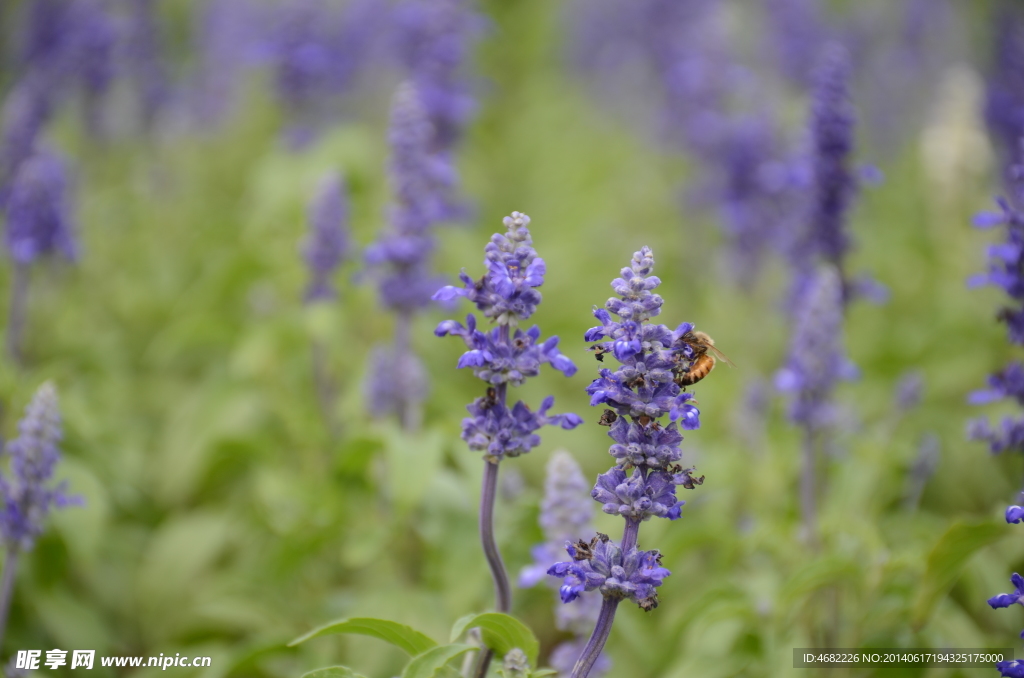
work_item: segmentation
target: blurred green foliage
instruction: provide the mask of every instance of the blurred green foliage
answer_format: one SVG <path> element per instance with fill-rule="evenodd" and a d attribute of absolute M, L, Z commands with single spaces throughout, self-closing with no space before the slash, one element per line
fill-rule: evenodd
<path fill-rule="evenodd" d="M 432 336 L 439 309 L 418 318 L 415 343 L 433 382 L 423 432 L 412 437 L 366 415 L 361 390 L 370 345 L 389 336 L 391 321 L 347 264 L 339 303 L 322 310 L 301 305 L 305 273 L 296 248 L 305 231 L 304 207 L 322 171 L 339 166 L 350 182 L 354 238 L 366 245 L 381 225 L 387 202 L 385 128 L 388 87 L 382 84 L 358 103 L 358 112 L 303 152 L 289 152 L 279 143 L 280 113 L 255 86 L 241 115 L 214 135 L 88 140 L 69 111 L 59 122 L 56 141 L 77 161 L 83 256 L 79 266 L 42 265 L 33 272 L 26 370 L 0 366 L 1 430 L 9 436 L 34 387 L 47 378 L 58 382 L 66 425 L 65 458 L 58 473 L 87 504 L 60 512 L 20 570 L 4 657 L 21 648 L 95 648 L 101 655 L 212 654 L 214 665 L 195 676 L 296 676 L 316 666 L 343 663 L 368 676 L 395 676 L 405 657 L 381 642 L 331 636 L 286 649 L 286 641 L 334 617 L 392 618 L 440 639 L 461 615 L 490 608 L 491 584 L 475 531 L 481 460 L 458 439 L 464 405 L 482 392 L 470 373 L 454 369 L 461 346 Z M 552 449 L 565 447 L 592 477 L 609 466 L 608 441 L 583 391 L 597 368 L 582 339 L 592 308 L 610 296 L 609 282 L 642 244 L 654 248 L 668 325 L 687 319 L 710 332 L 740 368 L 719 368 L 697 388 L 704 426 L 686 436 L 683 459 L 707 476 L 676 523 L 650 522 L 641 530 L 641 546 L 661 549 L 672 572 L 654 613 L 623 607 L 609 641 L 613 678 L 662 678 L 789 675 L 794 647 L 996 647 L 1014 644 L 1023 621 L 1017 609 L 993 612 L 985 604 L 1024 563 L 1024 545 L 1000 516 L 1019 488 L 1020 459 L 996 458 L 965 438 L 966 396 L 1013 353 L 993 315 L 1001 300 L 994 289 L 966 290 L 964 279 L 984 267 L 983 246 L 995 236 L 970 229 L 971 212 L 990 204 L 989 178 L 963 174 L 950 191 L 934 184 L 915 135 L 883 161 L 887 182 L 863 193 L 852 220 L 857 247 L 850 270 L 870 272 L 892 289 L 889 304 L 851 308 L 846 343 L 863 376 L 840 390 L 852 418 L 829 459 L 820 516 L 823 547 L 814 553 L 798 539 L 798 437 L 777 398 L 762 418 L 743 404 L 748 387 L 769 381 L 785 353 L 789 329 L 779 309 L 785 266 L 771 265 L 752 290 L 731 283 L 718 227 L 710 215 L 681 208 L 680 187 L 702 171 L 652 140 L 655 135 L 606 116 L 580 81 L 562 67 L 561 5 L 535 0 L 485 3 L 493 24 L 479 52 L 483 106 L 459 157 L 465 191 L 477 205 L 473 222 L 441 232 L 437 270 L 479 272 L 483 244 L 510 210 L 526 211 L 549 271 L 536 321 L 582 369 L 571 380 L 548 372 L 515 394 L 531 404 L 554 392 L 558 411 L 576 411 L 588 421 L 577 431 L 546 430 L 541 448 L 502 467 L 526 482 L 500 499 L 496 530 L 506 563 L 515 574 L 541 536 L 536 521 L 544 465 Z M 332 441 L 319 410 L 309 367 L 312 340 L 325 340 L 340 388 L 341 439 Z M 513 613 L 530 624 L 541 642 L 541 659 L 561 638 L 552 623 L 553 592 L 516 591 Z M 932 432 L 941 439 L 941 461 L 917 505 L 907 505 L 908 475 L 922 438 Z M 925 377 L 924 401 L 908 413 L 893 408 L 893 386 L 911 368 Z M 884 675 L 967 676 L 982 670 L 906 670 Z M 618 536 L 620 522 L 601 514 L 597 528 Z"/>

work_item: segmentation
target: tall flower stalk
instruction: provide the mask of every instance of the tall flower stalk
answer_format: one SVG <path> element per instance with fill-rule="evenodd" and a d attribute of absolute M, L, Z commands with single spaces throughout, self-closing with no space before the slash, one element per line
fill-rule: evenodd
<path fill-rule="evenodd" d="M 593 632 L 571 672 L 572 678 L 584 678 L 592 672 L 610 633 L 618 605 L 629 598 L 647 612 L 658 606 L 657 588 L 671 572 L 661 565 L 661 552 L 638 549 L 640 523 L 654 517 L 679 519 L 683 503 L 675 497 L 677 485 L 690 489 L 704 480 L 676 463 L 681 459 L 679 424 L 687 431 L 699 428 L 699 412 L 692 402 L 694 396 L 677 385 L 699 356 L 692 344 L 693 324 L 682 322 L 675 330 L 649 321 L 660 313 L 663 299 L 652 291 L 660 285 L 660 279 L 653 275 L 654 259 L 650 249 L 644 246 L 611 284 L 617 295 L 593 313 L 601 324 L 588 330 L 585 337 L 600 360 L 609 354 L 622 364 L 616 369 L 603 368 L 587 389 L 592 404 L 609 407 L 599 423 L 610 426 L 609 435 L 615 441 L 608 451 L 617 461 L 608 472 L 599 476 L 591 494 L 606 513 L 623 517 L 625 524 L 621 540 L 617 543 L 600 534 L 589 542 L 565 542 L 570 561 L 555 563 L 547 572 L 564 580 L 559 592 L 564 603 L 572 603 L 586 591 L 600 590 L 603 600 Z M 659 421 L 667 415 L 669 423 Z"/>
<path fill-rule="evenodd" d="M 365 259 L 377 280 L 382 304 L 395 314 L 394 338 L 389 346 L 378 345 L 371 360 L 371 372 L 367 386 L 372 413 L 397 415 L 405 430 L 416 430 L 420 425 L 422 401 L 426 394 L 425 372 L 411 345 L 412 324 L 415 315 L 430 303 L 431 296 L 444 282 L 432 272 L 430 264 L 436 243 L 432 229 L 442 217 L 445 192 L 453 180 L 451 167 L 430 149 L 435 133 L 416 89 L 407 83 L 401 86 L 394 97 L 389 138 L 391 150 L 390 171 L 394 201 L 390 209 L 387 229 L 377 241 L 366 250 Z"/>
<path fill-rule="evenodd" d="M 20 555 L 33 547 L 36 539 L 44 530 L 50 509 L 80 502 L 78 498 L 67 495 L 63 484 L 55 487 L 49 484 L 60 455 L 58 445 L 62 435 L 56 390 L 52 384 L 48 382 L 40 386 L 27 408 L 24 417 L 19 424 L 19 436 L 7 444 L 3 452 L 10 460 L 10 475 L 0 472 L 0 498 L 3 502 L 0 518 L 0 534 L 6 554 L 3 576 L 0 580 L 0 646 L 4 638 L 7 618 L 13 593 L 13 586 Z"/>
<path fill-rule="evenodd" d="M 821 451 L 827 442 L 827 433 L 836 422 L 834 391 L 839 380 L 854 378 L 856 370 L 846 358 L 842 346 L 844 311 L 852 290 L 845 273 L 845 258 L 851 246 L 848 224 L 849 207 L 858 187 L 851 165 L 854 115 L 849 93 L 850 64 L 846 49 L 834 42 L 826 49 L 816 74 L 809 129 L 811 153 L 808 163 L 811 175 L 804 216 L 791 238 L 789 255 L 793 276 L 788 304 L 792 317 L 793 330 L 790 354 L 785 365 L 776 376 L 776 388 L 791 395 L 789 419 L 803 429 L 799 490 L 803 535 L 812 545 L 817 543 L 817 497 L 820 493 L 821 474 L 818 468 Z"/>
<path fill-rule="evenodd" d="M 533 314 L 542 298 L 537 288 L 543 284 L 546 266 L 533 247 L 528 216 L 515 211 L 503 220 L 507 232 L 494 234 L 485 248 L 486 274 L 475 280 L 464 271 L 459 275 L 464 287 L 444 286 L 433 295 L 433 300 L 450 301 L 463 297 L 472 302 L 493 327 L 487 331 L 479 330 L 475 314 L 467 315 L 465 326 L 454 320 L 445 320 L 436 327 L 435 334 L 440 337 L 450 335 L 462 337 L 468 349 L 459 359 L 457 368 L 470 368 L 486 385 L 485 394 L 466 407 L 470 415 L 462 421 L 462 437 L 473 451 L 483 452 L 484 469 L 479 521 L 481 543 L 494 580 L 496 607 L 500 613 L 511 609 L 511 590 L 507 573 L 494 537 L 493 517 L 499 467 L 502 460 L 527 453 L 541 442 L 536 431 L 545 425 L 557 425 L 564 429 L 576 428 L 583 421 L 575 414 L 548 414 L 554 399 L 549 395 L 535 412 L 521 400 L 510 407 L 508 403 L 508 386 L 520 386 L 527 378 L 537 376 L 544 363 L 570 377 L 576 372 L 575 364 L 558 351 L 558 337 L 550 337 L 542 342 L 540 329 L 535 325 L 524 332 L 518 325 Z M 485 650 L 477 667 L 477 676 L 485 675 L 492 654 Z"/>
<path fill-rule="evenodd" d="M 322 178 L 315 195 L 308 208 L 309 233 L 302 249 L 302 254 L 310 273 L 310 281 L 304 294 L 307 305 L 316 305 L 335 300 L 338 294 L 332 279 L 338 267 L 348 255 L 349 245 L 347 204 L 344 183 L 339 173 L 331 171 Z M 313 375 L 318 398 L 322 412 L 332 437 L 338 437 L 339 425 L 335 411 L 337 385 L 329 370 L 327 349 L 321 337 L 314 336 L 311 347 Z"/>

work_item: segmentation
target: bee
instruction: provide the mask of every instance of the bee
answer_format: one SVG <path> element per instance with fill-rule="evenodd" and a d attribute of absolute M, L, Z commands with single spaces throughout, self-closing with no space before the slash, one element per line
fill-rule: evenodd
<path fill-rule="evenodd" d="M 606 409 L 600 417 L 597 424 L 604 426 L 611 426 L 618 418 L 616 413 L 612 410 Z"/>
<path fill-rule="evenodd" d="M 575 551 L 573 557 L 575 561 L 588 560 L 593 559 L 593 549 L 599 542 L 607 542 L 609 539 L 608 535 L 598 532 L 590 541 L 589 543 L 581 539 L 576 542 L 573 546 Z"/>
<path fill-rule="evenodd" d="M 497 405 L 497 390 L 493 387 L 488 387 L 486 394 L 486 396 L 479 399 L 479 405 L 481 409 L 489 409 Z"/>
<path fill-rule="evenodd" d="M 682 388 L 696 383 L 706 377 L 712 370 L 718 360 L 722 360 L 729 365 L 735 367 L 734 363 L 719 350 L 714 344 L 714 340 L 706 333 L 699 331 L 690 331 L 683 335 L 681 341 L 689 345 L 693 351 L 694 356 L 690 361 L 688 369 L 676 371 L 675 382 Z"/>
<path fill-rule="evenodd" d="M 595 357 L 597 361 L 602 362 L 604 361 L 604 354 L 608 353 L 609 350 L 599 345 L 596 345 L 588 349 L 594 352 Z"/>

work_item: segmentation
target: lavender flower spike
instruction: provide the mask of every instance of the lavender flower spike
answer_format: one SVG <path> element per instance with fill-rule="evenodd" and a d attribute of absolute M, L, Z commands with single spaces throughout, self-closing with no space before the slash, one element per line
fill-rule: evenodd
<path fill-rule="evenodd" d="M 404 83 L 396 93 L 393 101 L 389 141 L 391 149 L 389 164 L 394 202 L 390 209 L 387 230 L 364 254 L 371 276 L 376 278 L 382 304 L 397 315 L 394 339 L 391 346 L 376 348 L 367 390 L 374 415 L 397 413 L 407 431 L 417 428 L 421 403 L 426 393 L 425 372 L 410 347 L 411 325 L 414 314 L 428 305 L 431 296 L 444 281 L 430 271 L 430 261 L 435 245 L 432 228 L 442 216 L 442 188 L 451 178 L 450 168 L 433 154 L 430 147 L 433 130 L 414 87 Z"/>
<path fill-rule="evenodd" d="M 10 458 L 10 476 L 0 473 L 0 498 L 3 502 L 3 510 L 0 514 L 0 535 L 7 554 L 0 591 L 0 641 L 2 641 L 12 592 L 13 580 L 19 553 L 32 548 L 37 537 L 43 532 L 46 519 L 52 507 L 61 507 L 81 502 L 79 498 L 67 496 L 63 484 L 55 487 L 49 484 L 60 455 L 58 445 L 62 435 L 56 390 L 48 381 L 38 389 L 19 424 L 19 436 L 7 445 L 5 452 Z"/>
<path fill-rule="evenodd" d="M 469 314 L 465 326 L 454 320 L 442 321 L 434 331 L 437 336 L 455 335 L 462 338 L 468 349 L 459 360 L 458 368 L 470 367 L 487 385 L 485 394 L 466 407 L 472 416 L 464 419 L 462 436 L 472 450 L 484 451 L 485 468 L 480 510 L 481 542 L 494 578 L 497 609 L 504 613 L 510 609 L 511 593 L 507 575 L 494 539 L 493 514 L 499 464 L 502 459 L 526 453 L 541 441 L 535 431 L 544 425 L 553 424 L 565 429 L 575 428 L 583 421 L 575 414 L 548 415 L 554 397 L 546 398 L 536 413 L 520 400 L 510 409 L 507 404 L 507 386 L 520 384 L 527 378 L 539 374 L 539 367 L 546 362 L 568 377 L 575 373 L 576 366 L 557 350 L 557 336 L 541 341 L 540 328 L 534 327 L 525 332 L 513 327 L 533 313 L 541 298 L 536 290 L 543 282 L 546 267 L 533 248 L 528 216 L 514 212 L 503 220 L 507 232 L 494 234 L 485 249 L 487 273 L 476 281 L 464 272 L 460 275 L 464 288 L 445 286 L 432 295 L 434 300 L 450 300 L 465 296 L 498 326 L 486 333 L 478 330 L 476 316 Z M 481 655 L 473 675 L 482 678 L 486 673 L 493 654 L 488 650 Z"/>
<path fill-rule="evenodd" d="M 330 278 L 347 254 L 349 245 L 347 230 L 347 207 L 343 180 L 337 172 L 329 172 L 322 179 L 308 211 L 310 232 L 303 248 L 303 255 L 311 274 L 311 280 L 305 295 L 306 302 L 334 299 L 337 295 Z"/>
<path fill-rule="evenodd" d="M 816 532 L 817 458 L 821 434 L 837 420 L 837 411 L 833 399 L 834 390 L 839 380 L 855 378 L 857 372 L 855 366 L 846 358 L 842 341 L 843 317 L 843 293 L 839 273 L 831 266 L 822 266 L 804 287 L 803 296 L 797 309 L 790 355 L 784 367 L 776 374 L 775 385 L 779 390 L 791 394 L 788 417 L 804 429 L 801 469 L 800 493 L 801 515 L 805 537 L 813 544 Z"/>
<path fill-rule="evenodd" d="M 640 524 L 651 517 L 680 518 L 682 503 L 676 496 L 677 485 L 691 490 L 705 480 L 675 463 L 682 456 L 678 446 L 682 439 L 675 421 L 681 419 L 688 430 L 699 428 L 699 411 L 691 404 L 692 394 L 682 390 L 676 378 L 688 371 L 699 355 L 691 344 L 693 325 L 685 321 L 674 329 L 650 321 L 660 314 L 663 300 L 655 291 L 661 281 L 653 275 L 654 256 L 646 246 L 635 253 L 629 266 L 611 284 L 617 294 L 593 313 L 600 323 L 584 335 L 600 361 L 609 353 L 622 365 L 616 370 L 604 368 L 587 389 L 593 405 L 608 405 L 599 423 L 610 427 L 609 435 L 614 442 L 609 451 L 616 461 L 612 469 L 599 476 L 591 494 L 609 514 L 623 516 L 626 525 L 619 545 L 600 533 L 589 542 L 566 540 L 565 547 L 572 560 L 554 563 L 547 573 L 562 580 L 560 595 L 564 603 L 571 603 L 590 591 L 601 591 L 602 603 L 593 632 L 572 670 L 571 678 L 585 678 L 594 670 L 611 629 L 618 604 L 630 599 L 648 612 L 658 606 L 657 588 L 671 572 L 662 565 L 658 550 L 643 551 L 637 547 Z M 670 422 L 664 425 L 658 420 L 667 415 Z"/>
<path fill-rule="evenodd" d="M 58 253 L 67 259 L 74 260 L 78 253 L 65 164 L 61 157 L 46 149 L 40 149 L 20 165 L 7 197 L 5 243 L 9 254 L 14 263 L 12 291 L 7 332 L 7 347 L 9 355 L 16 364 L 22 362 L 21 347 L 26 315 L 30 265 L 40 257 Z"/>

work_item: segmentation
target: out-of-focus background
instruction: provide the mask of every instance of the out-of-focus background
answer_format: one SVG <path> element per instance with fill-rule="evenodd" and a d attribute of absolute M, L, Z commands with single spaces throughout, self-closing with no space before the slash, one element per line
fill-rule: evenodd
<path fill-rule="evenodd" d="M 599 367 L 582 338 L 620 269 L 643 244 L 654 250 L 666 325 L 688 320 L 712 335 L 738 368 L 719 367 L 696 387 L 704 425 L 684 436 L 684 462 L 707 476 L 677 520 L 644 523 L 641 544 L 661 551 L 670 570 L 657 611 L 622 606 L 608 645 L 612 678 L 776 676 L 792 673 L 792 647 L 812 646 L 825 619 L 837 647 L 1019 647 L 1020 610 L 989 610 L 985 598 L 1012 588 L 1008 576 L 1024 564 L 1024 543 L 1013 529 L 972 556 L 948 592 L 926 575 L 929 554 L 951 525 L 997 523 L 1020 489 L 1021 460 L 966 439 L 967 420 L 1014 410 L 965 400 L 1015 353 L 996 318 L 1002 291 L 965 285 L 1000 234 L 971 228 L 972 214 L 993 205 L 1009 148 L 986 121 L 993 78 L 1024 25 L 1016 4 L 927 0 L 713 2 L 485 0 L 463 6 L 457 79 L 471 103 L 454 150 L 462 215 L 438 227 L 432 269 L 454 281 L 459 269 L 482 276 L 483 246 L 512 210 L 525 212 L 548 271 L 535 321 L 581 369 L 570 379 L 547 369 L 514 394 L 535 406 L 548 394 L 587 422 L 572 432 L 549 427 L 531 454 L 504 462 L 496 522 L 499 544 L 512 575 L 531 562 L 546 462 L 559 447 L 572 453 L 589 480 L 609 467 L 608 440 L 584 391 Z M 1 660 L 19 649 L 96 649 L 100 655 L 211 655 L 209 670 L 171 669 L 180 676 L 294 676 L 327 663 L 344 663 L 369 676 L 396 676 L 404 657 L 382 642 L 337 636 L 286 649 L 287 640 L 334 617 L 373 616 L 395 619 L 442 639 L 455 618 L 492 607 L 491 581 L 475 532 L 481 460 L 459 437 L 466 404 L 483 394 L 483 384 L 455 366 L 463 346 L 432 334 L 437 321 L 470 311 L 433 306 L 415 315 L 411 341 L 430 384 L 418 432 L 402 432 L 393 416 L 376 417 L 366 392 L 374 344 L 390 340 L 396 318 L 382 305 L 361 257 L 389 220 L 388 119 L 392 93 L 428 57 L 409 57 L 410 22 L 429 21 L 431 1 L 348 0 L 9 0 L 0 4 L 0 92 L 6 151 L 26 140 L 63 157 L 79 249 L 75 262 L 44 255 L 31 264 L 21 366 L 0 362 L 0 431 L 9 439 L 35 387 L 53 379 L 60 393 L 65 435 L 58 474 L 86 503 L 53 513 L 48 530 L 21 562 Z M 797 489 L 800 437 L 773 382 L 792 338 L 782 194 L 799 190 L 817 56 L 832 42 L 846 45 L 856 112 L 854 170 L 864 178 L 849 211 L 850 273 L 887 288 L 887 299 L 853 301 L 846 316 L 845 343 L 860 377 L 839 386 L 840 416 L 823 459 L 820 549 L 801 541 Z M 328 170 L 341 171 L 347 186 L 352 247 L 334 278 L 336 300 L 304 304 L 306 208 Z M 567 636 L 554 627 L 555 593 L 540 586 L 515 590 L 513 611 L 542 639 L 542 657 Z M 314 379 L 314 344 L 339 391 L 325 416 Z M 0 317 L 8 318 L 14 266 L 7 256 L 0 267 Z M 992 669 L 906 669 L 897 675 L 993 675 Z M 44 83 L 46 111 L 25 104 L 25 82 Z M 594 504 L 596 527 L 617 537 L 622 525 Z M 153 670 L 95 669 L 95 675 L 157 675 Z"/>

